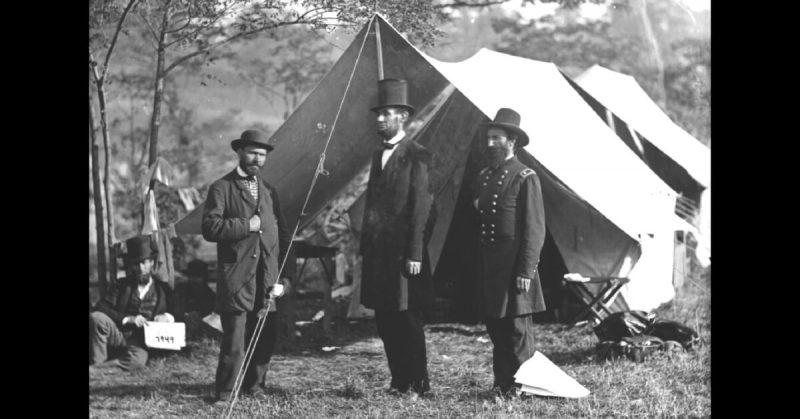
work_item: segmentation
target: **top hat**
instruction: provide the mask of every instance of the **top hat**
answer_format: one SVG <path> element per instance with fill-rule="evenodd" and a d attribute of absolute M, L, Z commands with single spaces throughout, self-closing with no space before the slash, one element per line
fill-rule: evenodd
<path fill-rule="evenodd" d="M 383 79 L 378 82 L 378 106 L 371 108 L 372 111 L 377 113 L 380 109 L 387 107 L 401 107 L 407 109 L 410 115 L 414 113 L 414 108 L 408 103 L 407 96 L 407 83 L 405 80 L 395 79 Z"/>
<path fill-rule="evenodd" d="M 254 129 L 244 131 L 239 138 L 231 141 L 231 146 L 234 151 L 236 151 L 240 148 L 250 145 L 264 148 L 268 151 L 272 151 L 275 147 L 272 145 L 267 143 L 269 137 L 262 131 Z"/>
<path fill-rule="evenodd" d="M 523 147 L 529 143 L 529 139 L 527 134 L 523 130 L 519 128 L 521 118 L 519 113 L 509 108 L 500 108 L 492 122 L 485 123 L 484 125 L 487 130 L 492 127 L 501 128 L 510 133 L 516 134 L 518 138 L 514 147 L 519 148 Z"/>
<path fill-rule="evenodd" d="M 158 249 L 153 242 L 150 235 L 138 236 L 126 240 L 126 245 L 127 251 L 124 257 L 125 261 L 130 263 L 133 262 L 140 262 L 146 259 L 156 257 L 158 254 Z"/>

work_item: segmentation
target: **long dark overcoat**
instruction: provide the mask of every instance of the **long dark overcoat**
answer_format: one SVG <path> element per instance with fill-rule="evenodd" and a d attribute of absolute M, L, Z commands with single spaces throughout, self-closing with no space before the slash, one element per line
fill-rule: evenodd
<path fill-rule="evenodd" d="M 382 148 L 373 153 L 364 212 L 360 252 L 363 256 L 361 294 L 361 303 L 367 308 L 389 311 L 402 311 L 410 308 L 423 309 L 432 306 L 434 296 L 432 280 L 425 250 L 428 238 L 428 223 L 433 200 L 429 182 L 430 154 L 424 147 L 409 139 L 404 139 L 397 144 L 385 167 L 381 169 Z M 409 279 L 404 273 L 404 264 L 406 259 L 423 262 L 422 273 Z"/>
<path fill-rule="evenodd" d="M 266 291 L 279 280 L 278 271 L 291 243 L 291 234 L 286 226 L 275 189 L 262 180 L 259 174 L 259 197 L 258 202 L 252 197 L 245 182 L 235 169 L 211 185 L 203 212 L 202 233 L 206 240 L 217 243 L 218 275 L 215 310 L 220 313 L 234 311 L 253 311 L 256 295 L 256 273 L 259 257 L 265 258 L 263 266 L 264 274 L 263 286 Z M 288 279 L 293 278 L 295 267 L 294 258 L 290 254 L 281 276 Z M 249 219 L 255 214 L 257 209 L 261 218 L 261 232 L 249 232 Z M 269 297 L 265 291 L 263 304 Z"/>
<path fill-rule="evenodd" d="M 512 157 L 495 169 L 486 168 L 479 173 L 476 202 L 481 224 L 480 242 L 482 285 L 485 314 L 490 318 L 512 317 L 546 310 L 539 274 L 537 268 L 545 236 L 545 216 L 539 179 L 534 171 Z M 530 290 L 526 292 L 517 292 L 516 287 L 516 276 L 531 278 Z"/>

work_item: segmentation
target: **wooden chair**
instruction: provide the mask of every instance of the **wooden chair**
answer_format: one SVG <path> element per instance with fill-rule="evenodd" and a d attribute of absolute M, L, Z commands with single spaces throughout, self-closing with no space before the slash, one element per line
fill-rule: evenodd
<path fill-rule="evenodd" d="M 596 324 L 612 313 L 610 306 L 611 306 L 625 284 L 629 282 L 629 278 L 625 277 L 583 277 L 577 274 L 566 274 L 564 277 L 564 286 L 571 292 L 578 297 L 582 308 L 578 314 L 570 321 L 569 327 L 574 327 L 578 322 L 587 318 Z M 596 284 L 600 285 L 600 289 L 596 294 L 586 286 L 588 284 Z"/>

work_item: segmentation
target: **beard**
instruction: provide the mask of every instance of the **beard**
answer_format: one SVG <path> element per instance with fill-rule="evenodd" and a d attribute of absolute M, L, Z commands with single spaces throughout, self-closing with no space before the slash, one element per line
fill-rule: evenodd
<path fill-rule="evenodd" d="M 245 164 L 244 163 L 240 164 L 240 166 L 243 171 L 250 176 L 255 176 L 259 173 L 260 169 L 259 165 L 255 163 L 249 164 Z"/>
<path fill-rule="evenodd" d="M 383 123 L 385 124 L 378 124 L 377 131 L 380 136 L 385 140 L 389 140 L 395 136 L 399 132 L 399 128 L 397 125 L 389 124 Z"/>
<path fill-rule="evenodd" d="M 492 147 L 488 147 L 486 155 L 487 162 L 489 167 L 496 167 L 498 166 L 507 159 L 509 150 L 503 147 L 494 146 Z"/>
<path fill-rule="evenodd" d="M 145 274 L 143 273 L 138 276 L 138 280 L 137 281 L 138 285 L 147 285 L 152 277 L 152 273 L 147 273 Z"/>

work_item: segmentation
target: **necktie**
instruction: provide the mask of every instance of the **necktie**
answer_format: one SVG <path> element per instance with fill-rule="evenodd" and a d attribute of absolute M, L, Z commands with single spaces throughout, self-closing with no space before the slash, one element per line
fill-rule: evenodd
<path fill-rule="evenodd" d="M 393 144 L 389 142 L 385 141 L 381 143 L 383 147 L 384 148 L 388 150 L 388 149 L 392 149 L 396 144 Z"/>

